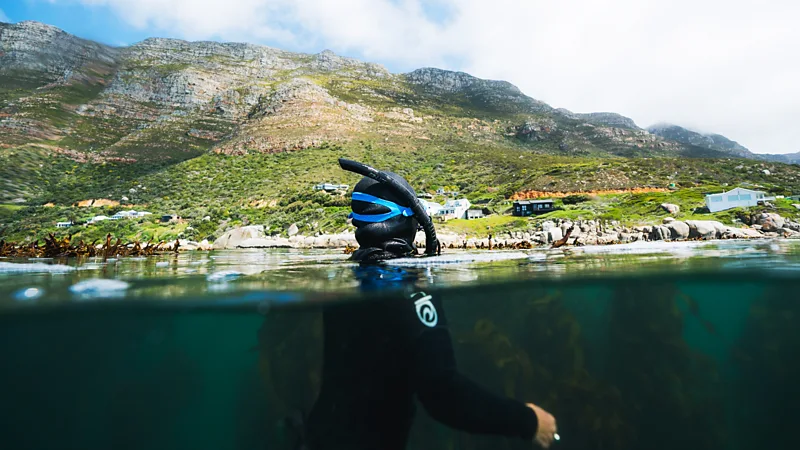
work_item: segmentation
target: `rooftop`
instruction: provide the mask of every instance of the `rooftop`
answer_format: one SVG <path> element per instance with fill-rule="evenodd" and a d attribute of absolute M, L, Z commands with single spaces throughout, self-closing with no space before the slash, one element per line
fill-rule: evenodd
<path fill-rule="evenodd" d="M 522 205 L 533 204 L 549 203 L 553 203 L 553 199 L 542 199 L 538 200 L 518 200 L 514 202 Z"/>

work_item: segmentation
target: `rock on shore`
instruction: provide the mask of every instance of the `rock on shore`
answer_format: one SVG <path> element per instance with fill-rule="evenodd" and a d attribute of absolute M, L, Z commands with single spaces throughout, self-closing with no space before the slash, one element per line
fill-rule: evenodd
<path fill-rule="evenodd" d="M 626 227 L 614 221 L 610 222 L 592 220 L 584 221 L 545 221 L 538 226 L 525 231 L 513 231 L 492 236 L 491 248 L 506 248 L 550 245 L 563 237 L 569 229 L 573 229 L 567 244 L 576 246 L 617 244 L 641 241 L 666 241 L 792 237 L 800 237 L 800 223 L 793 222 L 774 213 L 765 213 L 754 218 L 752 227 L 731 227 L 717 221 L 697 220 L 682 221 L 667 217 L 661 225 Z M 316 236 L 306 236 L 295 234 L 289 237 L 266 236 L 263 226 L 248 226 L 230 230 L 214 242 L 213 249 L 260 248 L 308 248 L 331 249 L 359 246 L 353 233 L 346 233 Z M 468 238 L 463 235 L 441 231 L 436 234 L 444 248 L 490 248 L 489 238 Z M 416 246 L 422 250 L 425 246 L 425 235 L 420 231 L 416 237 Z"/>

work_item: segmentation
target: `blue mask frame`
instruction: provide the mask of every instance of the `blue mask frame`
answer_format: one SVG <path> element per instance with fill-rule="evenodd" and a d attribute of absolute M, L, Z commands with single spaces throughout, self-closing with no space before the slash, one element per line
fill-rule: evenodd
<path fill-rule="evenodd" d="M 379 223 L 397 216 L 401 215 L 406 217 L 410 217 L 414 214 L 412 209 L 407 207 L 403 207 L 393 202 L 360 192 L 353 192 L 352 196 L 352 200 L 376 204 L 387 208 L 391 211 L 389 213 L 364 215 L 351 212 L 348 217 L 362 222 L 371 223 Z"/>

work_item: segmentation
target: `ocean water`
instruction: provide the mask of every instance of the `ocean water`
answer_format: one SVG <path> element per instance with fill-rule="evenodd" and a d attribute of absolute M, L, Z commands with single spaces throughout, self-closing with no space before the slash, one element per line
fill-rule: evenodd
<path fill-rule="evenodd" d="M 553 449 L 797 449 L 796 427 L 800 414 L 800 241 L 727 241 L 711 243 L 671 243 L 509 252 L 449 252 L 438 258 L 394 260 L 381 271 L 363 271 L 336 252 L 234 251 L 122 260 L 0 260 L 0 384 L 2 449 L 293 449 L 294 432 L 285 419 L 307 413 L 314 404 L 322 376 L 323 310 L 367 307 L 373 302 L 405 301 L 407 289 L 422 289 L 443 301 L 460 371 L 492 391 L 541 406 L 557 417 L 561 439 Z M 524 449 L 532 444 L 507 438 L 468 434 L 439 424 L 418 407 L 408 449 Z"/>

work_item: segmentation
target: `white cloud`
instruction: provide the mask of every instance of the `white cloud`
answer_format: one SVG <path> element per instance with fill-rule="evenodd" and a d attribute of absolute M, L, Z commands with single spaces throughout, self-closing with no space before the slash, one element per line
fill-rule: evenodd
<path fill-rule="evenodd" d="M 0 11 L 0 22 L 10 23 L 11 21 L 1 8 Z"/>
<path fill-rule="evenodd" d="M 305 51 L 318 51 L 325 48 L 408 70 L 427 65 L 465 71 L 477 76 L 511 81 L 532 97 L 578 112 L 613 111 L 632 117 L 641 126 L 667 121 L 728 136 L 757 152 L 782 153 L 800 151 L 800 135 L 796 127 L 800 114 L 800 29 L 795 23 L 800 14 L 800 3 L 793 0 L 771 0 L 757 5 L 746 0 L 675 0 L 668 2 L 569 0 L 432 0 L 452 14 L 444 22 L 429 18 L 421 0 L 79 0 L 85 4 L 108 6 L 132 25 L 160 34 L 191 39 L 216 39 L 260 42 Z"/>

